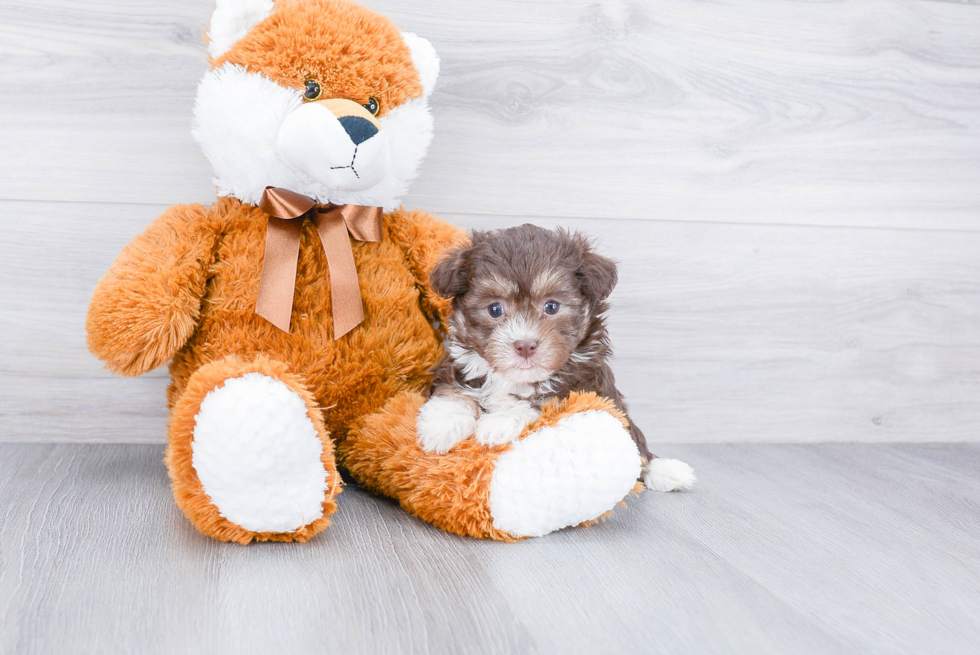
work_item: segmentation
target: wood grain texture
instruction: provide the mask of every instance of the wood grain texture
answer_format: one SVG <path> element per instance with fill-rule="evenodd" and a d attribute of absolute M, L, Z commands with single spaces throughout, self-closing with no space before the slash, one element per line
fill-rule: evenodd
<path fill-rule="evenodd" d="M 969 232 L 917 231 L 645 221 L 535 219 L 540 225 L 561 225 L 601 236 L 600 251 L 620 261 L 620 283 L 612 298 L 611 331 L 616 353 L 615 369 L 636 421 L 654 442 L 792 441 L 976 441 L 980 410 L 980 234 Z M 9 226 L 0 247 L 0 437 L 0 441 L 54 440 L 162 442 L 165 438 L 165 368 L 136 379 L 109 376 L 85 349 L 84 318 L 91 290 L 122 246 L 165 207 L 127 204 L 0 202 L 0 211 L 23 219 Z M 443 217 L 468 229 L 524 223 L 521 217 L 452 215 Z"/>
<path fill-rule="evenodd" d="M 977 445 L 692 445 L 667 447 L 696 468 L 701 482 L 689 493 L 643 495 L 603 524 L 513 544 L 482 542 L 447 535 L 410 517 L 394 505 L 349 487 L 341 496 L 335 524 L 308 544 L 263 544 L 247 547 L 210 541 L 195 532 L 173 505 L 157 445 L 0 445 L 0 626 L 0 651 L 10 654 L 108 652 L 171 653 L 263 652 L 440 653 L 863 653 L 973 653 L 980 636 L 980 564 L 977 557 L 980 450 Z"/>
<path fill-rule="evenodd" d="M 980 183 L 980 4 L 918 1 L 750 2 L 496 0 L 462 6 L 459 0 L 434 0 L 422 6 L 390 0 L 367 0 L 402 26 L 431 38 L 442 56 L 443 75 L 433 100 L 437 139 L 407 202 L 466 227 L 558 223 L 603 236 L 604 251 L 622 262 L 612 321 L 617 374 L 637 419 L 655 441 L 977 441 L 980 421 Z M 131 3 L 121 0 L 0 2 L 0 289 L 0 441 L 163 441 L 165 371 L 134 380 L 108 377 L 84 348 L 84 313 L 92 287 L 124 245 L 169 204 L 213 199 L 210 170 L 188 133 L 196 81 L 206 68 L 203 41 L 212 0 Z"/>
<path fill-rule="evenodd" d="M 734 222 L 979 229 L 980 183 L 980 5 L 919 0 L 843 0 L 831 2 L 636 2 L 625 0 L 497 0 L 473 4 L 455 0 L 433 0 L 421 6 L 389 0 L 369 0 L 366 4 L 391 16 L 401 27 L 430 37 L 442 56 L 443 74 L 433 100 L 437 121 L 437 138 L 408 204 L 439 212 L 567 217 L 606 217 Z M 0 106 L 5 138 L 0 141 L 0 199 L 167 203 L 211 200 L 210 169 L 189 135 L 195 84 L 206 68 L 202 38 L 213 0 L 132 3 L 122 0 L 4 2 L 0 2 Z"/>

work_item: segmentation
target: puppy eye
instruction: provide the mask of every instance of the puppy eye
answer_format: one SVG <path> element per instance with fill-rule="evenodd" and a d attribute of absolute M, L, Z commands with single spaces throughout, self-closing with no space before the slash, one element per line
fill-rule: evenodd
<path fill-rule="evenodd" d="M 320 85 L 313 77 L 305 80 L 304 84 L 305 88 L 303 96 L 306 101 L 316 101 L 322 96 L 322 90 Z"/>
<path fill-rule="evenodd" d="M 363 105 L 371 114 L 377 116 L 380 110 L 380 104 L 376 97 L 371 97 L 367 103 Z"/>
<path fill-rule="evenodd" d="M 487 310 L 489 315 L 493 318 L 500 318 L 504 313 L 504 309 L 502 303 L 496 302 L 488 306 Z"/>
<path fill-rule="evenodd" d="M 554 315 L 559 311 L 560 305 L 558 302 L 552 300 L 545 303 L 543 309 L 546 314 L 550 315 Z"/>

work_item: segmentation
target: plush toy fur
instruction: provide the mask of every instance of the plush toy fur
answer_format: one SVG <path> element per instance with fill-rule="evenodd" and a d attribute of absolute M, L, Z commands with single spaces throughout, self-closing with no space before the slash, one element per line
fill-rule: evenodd
<path fill-rule="evenodd" d="M 136 376 L 170 361 L 170 433 L 166 460 L 177 503 L 199 531 L 218 539 L 247 543 L 254 540 L 305 541 L 327 526 L 341 488 L 338 463 L 365 487 L 398 500 L 408 512 L 456 534 L 509 541 L 591 521 L 612 509 L 633 487 L 642 463 L 621 415 L 606 398 L 575 394 L 548 407 L 517 443 L 490 449 L 468 441 L 443 455 L 424 452 L 417 444 L 415 418 L 438 358 L 450 304 L 433 291 L 428 274 L 445 251 L 466 243 L 465 233 L 424 213 L 397 208 L 432 138 L 427 101 L 439 67 L 433 48 L 422 38 L 400 32 L 383 17 L 346 0 L 220 0 L 212 21 L 210 51 L 213 67 L 200 83 L 193 131 L 215 169 L 219 198 L 213 206 L 185 205 L 170 208 L 124 249 L 93 294 L 87 322 L 89 347 L 115 373 Z M 285 333 L 254 313 L 269 218 L 257 205 L 266 186 L 279 186 L 321 202 L 384 207 L 382 241 L 351 243 L 366 318 L 338 341 L 333 338 L 330 274 L 316 228 L 308 219 L 302 226 L 290 331 Z M 341 118 L 359 113 L 381 128 L 368 142 L 356 143 Z M 302 93 L 312 77 L 330 102 L 306 102 Z M 362 167 L 358 175 L 322 163 L 335 154 Z M 363 113 L 372 98 L 381 105 L 375 117 Z"/>

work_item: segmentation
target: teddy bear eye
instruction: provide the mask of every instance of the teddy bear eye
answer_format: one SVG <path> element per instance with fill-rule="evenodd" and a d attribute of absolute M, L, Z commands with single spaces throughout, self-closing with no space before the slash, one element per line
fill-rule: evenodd
<path fill-rule="evenodd" d="M 370 97 L 369 101 L 363 105 L 371 114 L 377 116 L 380 110 L 380 104 L 377 98 L 373 97 Z"/>
<path fill-rule="evenodd" d="M 316 101 L 322 96 L 322 90 L 320 84 L 314 79 L 310 78 L 304 81 L 305 88 L 303 96 L 306 101 Z"/>
<path fill-rule="evenodd" d="M 489 305 L 487 309 L 489 315 L 493 318 L 498 318 L 504 315 L 504 309 L 502 303 L 496 302 Z"/>
<path fill-rule="evenodd" d="M 550 315 L 554 315 L 559 311 L 560 305 L 557 301 L 549 300 L 544 304 L 543 309 L 546 314 Z"/>

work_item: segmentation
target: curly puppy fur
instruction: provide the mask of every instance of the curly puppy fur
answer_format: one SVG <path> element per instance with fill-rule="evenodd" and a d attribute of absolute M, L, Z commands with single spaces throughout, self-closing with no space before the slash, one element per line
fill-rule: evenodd
<path fill-rule="evenodd" d="M 435 369 L 429 404 L 418 417 L 422 447 L 443 452 L 475 432 L 476 440 L 489 446 L 513 441 L 538 414 L 545 403 L 573 392 L 593 392 L 612 400 L 625 415 L 626 407 L 608 362 L 611 351 L 604 315 L 608 308 L 607 298 L 617 282 L 617 269 L 612 261 L 594 252 L 591 240 L 580 234 L 525 225 L 503 230 L 474 233 L 471 246 L 453 251 L 429 275 L 433 290 L 454 302 L 447 351 Z M 641 430 L 629 420 L 631 434 L 642 457 L 653 459 Z"/>

